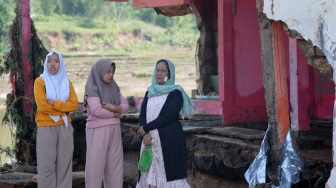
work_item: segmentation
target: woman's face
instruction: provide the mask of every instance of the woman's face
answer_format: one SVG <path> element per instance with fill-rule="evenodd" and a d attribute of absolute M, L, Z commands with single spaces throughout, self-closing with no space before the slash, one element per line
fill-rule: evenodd
<path fill-rule="evenodd" d="M 164 80 L 166 76 L 168 80 L 168 78 L 169 72 L 167 66 L 168 65 L 164 62 L 159 62 L 156 67 L 156 71 L 155 76 L 156 81 L 161 85 L 162 85 L 166 82 Z"/>
<path fill-rule="evenodd" d="M 47 64 L 47 68 L 50 74 L 53 75 L 54 75 L 59 71 L 60 67 L 60 62 L 58 54 L 54 53 L 50 56 L 48 56 Z"/>
<path fill-rule="evenodd" d="M 103 78 L 103 81 L 107 84 L 111 83 L 112 82 L 115 71 L 114 67 L 111 65 L 110 65 L 108 69 Z"/>

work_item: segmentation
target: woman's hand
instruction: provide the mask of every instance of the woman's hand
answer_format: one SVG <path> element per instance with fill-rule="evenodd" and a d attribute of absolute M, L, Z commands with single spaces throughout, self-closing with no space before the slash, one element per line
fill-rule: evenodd
<path fill-rule="evenodd" d="M 141 126 L 138 131 L 139 134 L 142 138 L 146 133 L 143 128 L 143 126 Z"/>
<path fill-rule="evenodd" d="M 38 175 L 34 175 L 32 178 L 32 181 L 36 183 L 38 182 Z"/>
<path fill-rule="evenodd" d="M 141 126 L 138 131 L 139 134 L 142 138 L 143 136 L 143 143 L 146 145 L 151 145 L 152 138 L 150 134 L 144 131 L 143 126 Z"/>
<path fill-rule="evenodd" d="M 47 100 L 48 104 L 50 104 L 52 107 L 54 103 L 54 100 L 49 99 Z"/>
<path fill-rule="evenodd" d="M 114 112 L 114 110 L 115 106 L 109 103 L 107 103 L 103 102 L 102 108 L 103 108 L 112 112 Z"/>
<path fill-rule="evenodd" d="M 109 111 L 114 113 L 113 116 L 113 118 L 119 118 L 121 114 L 116 108 L 116 106 L 112 105 L 113 104 L 103 102 L 102 108 L 103 108 Z"/>
<path fill-rule="evenodd" d="M 112 104 L 103 102 L 102 104 L 102 108 L 103 108 L 110 111 L 111 112 L 118 113 L 122 114 L 121 113 L 123 109 L 121 106 L 116 106 Z"/>
<path fill-rule="evenodd" d="M 143 141 L 144 145 L 148 146 L 152 144 L 152 138 L 150 134 L 148 133 L 149 134 L 145 134 L 143 137 Z"/>
<path fill-rule="evenodd" d="M 113 115 L 113 118 L 119 118 L 121 114 L 120 113 L 116 113 L 116 111 Z"/>

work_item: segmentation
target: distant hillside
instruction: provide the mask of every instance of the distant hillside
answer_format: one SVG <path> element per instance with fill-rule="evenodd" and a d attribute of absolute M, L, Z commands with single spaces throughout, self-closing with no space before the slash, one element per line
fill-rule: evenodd
<path fill-rule="evenodd" d="M 125 20 L 118 23 L 111 21 L 105 21 L 97 19 L 84 19 L 77 17 L 55 16 L 50 17 L 40 16 L 35 16 L 33 19 L 35 26 L 46 48 L 50 50 L 54 49 L 63 51 L 64 52 L 82 52 L 86 51 L 113 52 L 133 52 L 182 49 L 189 49 L 194 51 L 195 43 L 199 36 L 199 33 L 192 30 L 193 29 L 170 27 L 172 28 L 164 28 L 139 20 Z"/>
<path fill-rule="evenodd" d="M 51 50 L 54 49 L 70 52 L 88 51 L 105 52 L 130 52 L 160 50 L 189 49 L 193 51 L 195 47 L 195 43 L 199 36 L 199 32 L 196 26 L 196 19 L 194 15 L 190 14 L 185 16 L 167 17 L 156 13 L 153 8 L 134 8 L 131 3 L 84 0 L 77 1 L 59 0 L 31 0 L 30 14 L 34 22 L 39 35 L 47 49 Z M 8 52 L 10 48 L 7 38 L 10 26 L 15 16 L 14 10 L 17 2 L 9 0 L 0 0 L 0 54 Z"/>
<path fill-rule="evenodd" d="M 196 22 L 194 15 L 190 15 L 179 17 L 166 17 L 161 15 L 157 15 L 153 9 L 134 9 L 129 6 L 126 7 L 123 16 L 118 19 L 111 14 L 97 15 L 93 16 L 81 15 L 52 14 L 48 15 L 41 13 L 41 8 L 37 7 L 40 0 L 34 0 L 31 9 L 31 16 L 39 37 L 42 41 L 44 45 L 49 51 L 56 50 L 62 53 L 66 60 L 69 75 L 75 86 L 80 97 L 82 93 L 83 84 L 85 84 L 87 73 L 94 62 L 102 57 L 110 58 L 118 63 L 117 80 L 125 95 L 142 96 L 146 88 L 149 84 L 153 64 L 160 58 L 168 58 L 175 63 L 177 83 L 181 84 L 190 95 L 192 89 L 196 89 L 195 80 L 195 66 L 194 57 L 196 42 L 199 37 L 199 32 L 196 28 Z M 11 91 L 11 87 L 8 81 L 8 74 L 3 74 L 0 78 L 0 87 L 4 96 Z M 9 12 L 13 4 L 9 8 L 10 0 L 1 0 Z M 5 20 L 10 20 L 13 15 L 9 15 Z M 3 52 L 8 52 L 9 49 L 4 48 Z M 6 26 L 12 25 L 9 21 Z M 111 7 L 116 4 L 110 3 Z"/>

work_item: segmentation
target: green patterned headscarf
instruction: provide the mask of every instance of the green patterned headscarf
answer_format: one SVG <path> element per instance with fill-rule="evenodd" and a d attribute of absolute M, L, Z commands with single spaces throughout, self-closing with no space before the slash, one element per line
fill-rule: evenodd
<path fill-rule="evenodd" d="M 152 85 L 147 88 L 148 90 L 148 98 L 152 97 L 157 96 L 164 94 L 169 93 L 175 90 L 179 90 L 182 94 L 183 100 L 182 113 L 184 117 L 189 117 L 192 115 L 192 111 L 194 106 L 194 104 L 184 90 L 180 85 L 175 85 L 175 67 L 173 63 L 170 60 L 166 59 L 162 59 L 157 62 L 152 74 Z M 162 61 L 167 62 L 169 68 L 170 78 L 162 85 L 161 85 L 156 81 L 155 76 L 157 64 Z"/>

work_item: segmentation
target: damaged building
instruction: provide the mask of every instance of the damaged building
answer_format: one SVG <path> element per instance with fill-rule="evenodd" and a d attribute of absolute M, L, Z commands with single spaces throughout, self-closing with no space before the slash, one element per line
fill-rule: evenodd
<path fill-rule="evenodd" d="M 336 25 L 335 1 L 331 0 L 318 1 L 314 0 L 283 1 L 264 0 L 132 0 L 133 6 L 137 8 L 154 8 L 157 13 L 170 17 L 191 14 L 196 16 L 196 23 L 201 35 L 196 43 L 195 60 L 197 91 L 198 98 L 193 98 L 197 112 L 191 120 L 181 120 L 185 127 L 188 151 L 188 181 L 192 187 L 222 187 L 233 186 L 237 187 L 260 186 L 264 187 L 297 185 L 295 187 L 336 187 L 335 156 L 336 138 L 334 125 L 335 79 L 333 74 L 336 60 Z M 136 162 L 141 140 L 137 133 L 138 114 L 127 114 L 122 117 L 123 127 L 123 140 L 125 156 L 125 184 L 132 187 L 136 184 L 137 177 Z M 76 140 L 83 140 L 85 115 L 79 118 L 74 118 L 74 127 L 79 135 L 75 135 L 75 150 Z M 78 160 L 77 169 L 82 170 L 84 159 Z M 135 106 L 140 106 L 142 98 L 134 98 Z M 255 172 L 259 170 L 260 176 L 249 176 L 248 172 Z M 83 148 L 80 152 L 86 154 L 82 144 L 78 143 L 77 148 Z M 128 0 L 107 0 L 111 2 L 128 2 Z M 78 182 L 78 187 L 84 186 Z M 22 23 L 22 27 L 28 26 Z M 289 161 L 287 157 L 293 157 Z"/>

